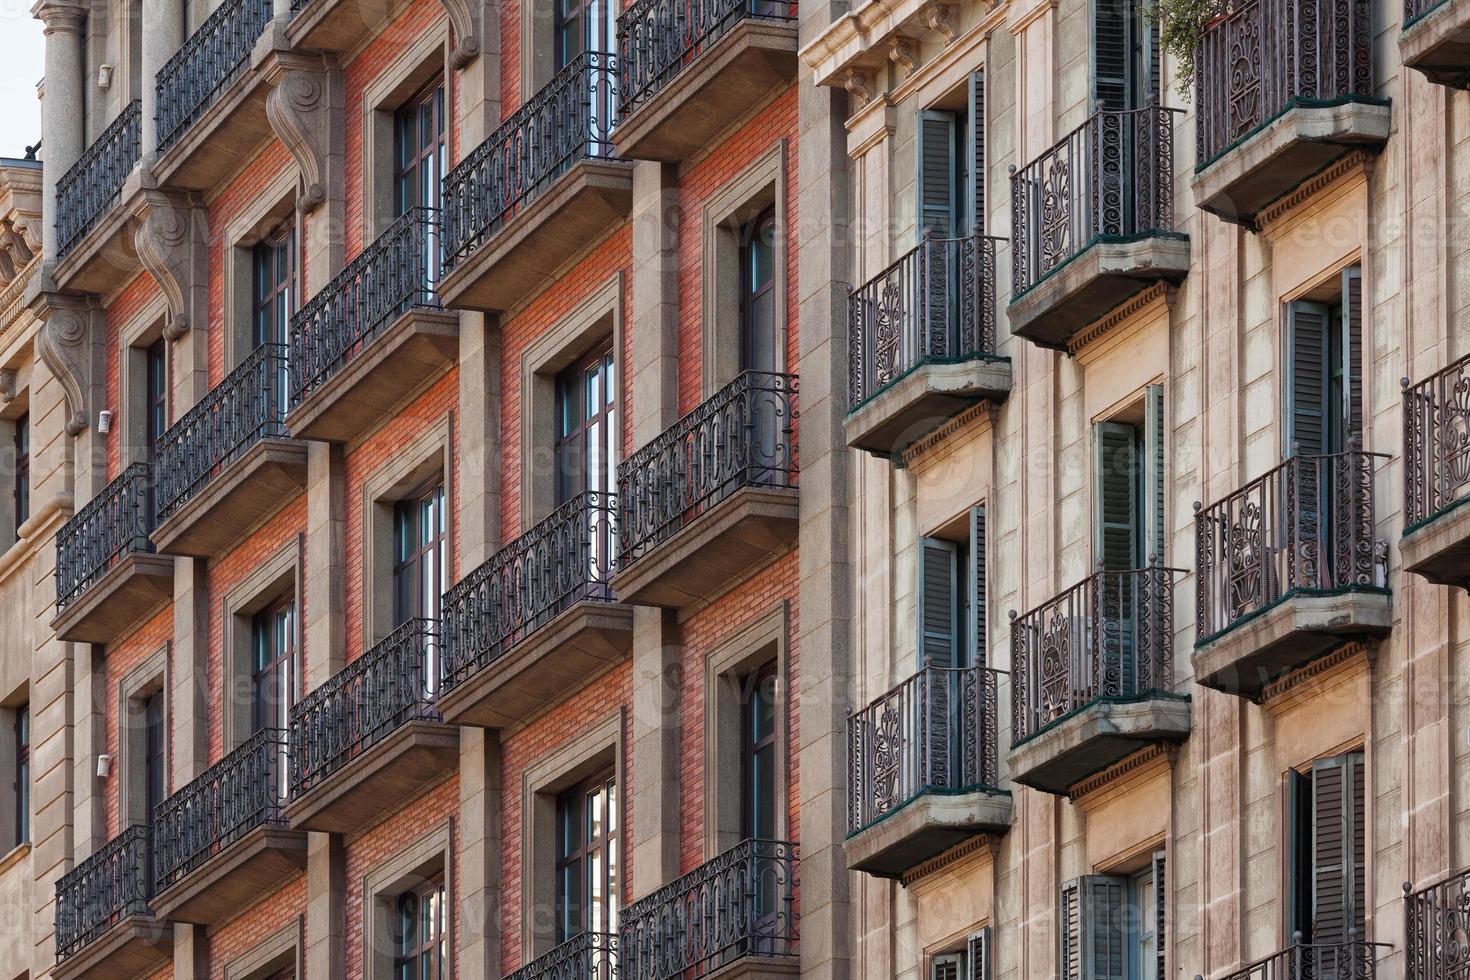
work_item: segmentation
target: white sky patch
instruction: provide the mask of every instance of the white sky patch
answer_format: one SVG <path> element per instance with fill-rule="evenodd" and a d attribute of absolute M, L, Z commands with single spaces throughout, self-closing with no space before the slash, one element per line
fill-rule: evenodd
<path fill-rule="evenodd" d="M 26 146 L 36 143 L 41 138 L 41 118 L 37 87 L 44 73 L 44 41 L 41 22 L 33 18 L 30 12 L 31 0 L 0 0 L 0 157 L 22 157 Z"/>

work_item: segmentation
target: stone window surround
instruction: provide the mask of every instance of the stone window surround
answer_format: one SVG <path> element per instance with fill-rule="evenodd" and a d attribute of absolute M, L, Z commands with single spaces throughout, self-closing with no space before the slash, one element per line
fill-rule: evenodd
<path fill-rule="evenodd" d="M 147 348 L 162 338 L 167 312 L 166 301 L 161 291 L 132 316 L 119 330 L 118 402 L 114 424 L 118 429 L 119 467 L 146 459 L 147 373 Z M 172 422 L 172 351 L 165 345 L 165 363 L 170 376 L 169 393 L 170 410 L 168 422 Z"/>
<path fill-rule="evenodd" d="M 1277 348 L 1274 364 L 1278 379 L 1276 392 L 1284 412 L 1290 394 L 1285 389 L 1288 376 L 1285 364 L 1288 340 L 1288 306 L 1295 301 L 1338 293 L 1343 271 L 1357 265 L 1361 271 L 1361 295 L 1364 299 L 1363 328 L 1360 339 L 1362 364 L 1366 367 L 1361 371 L 1362 399 L 1364 405 L 1372 404 L 1373 371 L 1366 366 L 1374 364 L 1370 268 L 1361 249 L 1355 249 L 1314 275 L 1279 295 L 1274 314 L 1276 321 L 1275 337 Z M 1361 434 L 1363 451 L 1372 451 L 1373 425 L 1364 423 Z M 1280 431 L 1283 425 L 1279 419 L 1274 423 Z M 1282 458 L 1289 452 L 1283 445 Z"/>
<path fill-rule="evenodd" d="M 556 379 L 559 373 L 586 355 L 592 346 L 611 334 L 619 397 L 626 391 L 623 324 L 625 293 L 624 274 L 618 271 L 553 326 L 530 343 L 521 356 L 520 376 L 523 409 L 520 414 L 520 454 L 521 464 L 520 511 L 523 530 L 552 513 L 555 496 L 555 466 L 554 459 Z M 624 419 L 621 397 L 618 409 L 620 428 Z"/>
<path fill-rule="evenodd" d="M 142 702 L 152 694 L 170 691 L 171 641 L 167 641 L 120 679 L 118 690 L 118 758 L 114 761 L 112 778 L 117 779 L 117 810 L 119 827 L 125 828 L 133 824 L 152 822 L 146 811 L 146 729 L 143 721 Z M 167 695 L 164 700 L 165 730 L 170 733 L 165 739 L 165 793 L 173 792 L 172 763 L 172 712 Z"/>
<path fill-rule="evenodd" d="M 254 651 L 254 615 L 289 592 L 294 603 L 295 646 L 298 665 L 293 701 L 302 695 L 304 673 L 304 631 L 301 619 L 303 570 L 305 555 L 304 535 L 297 535 L 256 566 L 247 577 L 226 591 L 221 602 L 224 665 L 223 728 L 226 752 L 240 746 L 252 733 L 249 693 L 252 655 Z"/>
<path fill-rule="evenodd" d="M 425 31 L 377 74 L 362 95 L 363 183 L 367 195 L 364 210 L 363 245 L 371 244 L 395 219 L 393 195 L 394 153 L 394 114 L 399 107 L 439 74 L 446 80 L 445 126 L 448 139 L 453 121 L 452 88 L 446 82 L 451 78 L 448 21 L 442 14 L 436 24 Z"/>
<path fill-rule="evenodd" d="M 768 208 L 774 207 L 775 237 L 775 316 L 779 349 L 786 355 L 789 327 L 788 301 L 789 269 L 787 210 L 787 140 L 780 140 L 712 195 L 702 207 L 702 373 L 703 395 L 707 398 L 739 373 L 740 354 L 739 264 L 743 228 Z"/>
<path fill-rule="evenodd" d="M 789 668 L 788 652 L 790 623 L 790 605 L 783 600 L 719 645 L 706 659 L 704 682 L 704 773 L 738 772 L 741 766 L 742 680 L 749 672 L 775 659 L 777 666 L 777 731 L 776 740 L 779 802 L 776 811 L 776 838 L 786 839 L 789 828 L 790 725 Z M 741 791 L 739 780 L 705 779 L 704 854 L 708 860 L 743 840 L 740 809 Z"/>
<path fill-rule="evenodd" d="M 522 836 L 521 849 L 521 934 L 522 966 L 555 947 L 552 914 L 556 884 L 556 803 L 559 794 L 611 766 L 618 792 L 620 854 L 625 868 L 630 846 L 627 834 L 629 808 L 626 791 L 625 756 L 626 709 L 620 708 L 605 717 L 599 724 L 570 740 L 522 771 L 520 791 Z"/>
<path fill-rule="evenodd" d="M 443 475 L 447 513 L 453 514 L 454 496 L 453 477 L 452 414 L 447 412 L 394 454 L 392 460 L 367 478 L 362 487 L 360 501 L 363 519 L 362 638 L 364 651 L 386 637 L 392 628 L 392 581 L 395 504 L 437 474 Z M 445 586 L 452 584 L 454 577 L 452 566 Z M 452 565 L 453 540 L 445 542 L 449 546 Z M 447 522 L 448 533 L 452 539 L 452 522 Z"/>
<path fill-rule="evenodd" d="M 295 976 L 305 976 L 304 945 L 305 915 L 298 915 L 296 919 L 265 937 L 251 949 L 227 963 L 224 970 L 224 980 L 266 980 L 285 968 L 294 968 Z"/>
<path fill-rule="evenodd" d="M 29 683 L 23 683 L 0 701 L 0 760 L 4 760 L 4 767 L 7 772 L 12 772 L 11 765 L 16 758 L 17 743 L 16 724 L 18 709 L 29 702 Z M 0 790 L 5 796 L 0 804 L 0 856 L 8 852 L 6 844 L 14 839 L 16 833 L 15 818 L 15 799 L 10 787 L 11 780 L 7 779 L 0 783 Z M 33 715 L 31 749 L 35 751 L 34 722 Z M 17 846 L 25 846 L 29 841 L 20 841 Z M 34 798 L 31 805 L 34 810 Z"/>
<path fill-rule="evenodd" d="M 14 523 L 15 512 L 12 489 L 16 473 L 16 462 L 11 452 L 14 442 L 16 420 L 29 412 L 29 388 L 22 386 L 22 379 L 16 380 L 15 395 L 0 412 L 0 444 L 6 464 L 4 471 L 5 486 L 3 496 L 6 503 L 0 510 L 0 541 L 5 543 L 0 552 L 4 552 L 20 542 L 20 527 Z M 31 450 L 33 461 L 36 448 L 34 441 L 34 426 L 32 426 L 31 439 Z M 37 507 L 33 492 L 31 511 L 33 517 L 36 513 Z M 33 482 L 37 470 L 33 464 L 31 478 Z M 24 383 L 28 384 L 29 379 L 25 378 Z"/>
<path fill-rule="evenodd" d="M 296 196 L 300 180 L 298 167 L 292 162 L 273 178 L 225 228 L 222 267 L 225 297 L 223 316 L 223 341 L 226 369 L 238 364 L 253 351 L 254 248 L 284 224 L 291 224 L 293 240 L 292 273 L 295 280 L 293 311 L 303 305 L 305 288 L 301 258 L 304 230 L 296 214 Z"/>
<path fill-rule="evenodd" d="M 365 980 L 391 980 L 393 973 L 393 922 L 398 896 L 442 874 L 445 880 L 446 901 L 450 906 L 447 917 L 451 966 L 456 946 L 453 940 L 455 913 L 453 906 L 455 891 L 454 870 L 451 851 L 454 838 L 454 820 L 447 820 L 404 849 L 382 861 L 363 875 L 361 893 L 364 897 L 363 958 Z"/>

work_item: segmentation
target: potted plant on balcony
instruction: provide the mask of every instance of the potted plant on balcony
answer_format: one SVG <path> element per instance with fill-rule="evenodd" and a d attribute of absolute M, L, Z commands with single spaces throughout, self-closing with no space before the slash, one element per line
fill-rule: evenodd
<path fill-rule="evenodd" d="M 1159 41 L 1162 51 L 1172 56 L 1178 64 L 1176 87 L 1181 96 L 1189 96 L 1195 78 L 1195 57 L 1202 39 L 1209 29 L 1229 15 L 1232 8 L 1230 3 L 1219 0 L 1154 0 L 1147 15 L 1159 24 Z"/>

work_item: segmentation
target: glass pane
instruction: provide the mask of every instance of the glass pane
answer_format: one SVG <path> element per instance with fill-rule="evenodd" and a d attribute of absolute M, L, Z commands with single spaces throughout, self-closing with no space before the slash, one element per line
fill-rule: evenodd
<path fill-rule="evenodd" d="M 775 768 L 775 745 L 768 744 L 754 754 L 751 765 L 752 771 L 752 795 L 753 817 L 751 829 L 753 836 L 765 839 L 775 839 L 776 793 Z"/>

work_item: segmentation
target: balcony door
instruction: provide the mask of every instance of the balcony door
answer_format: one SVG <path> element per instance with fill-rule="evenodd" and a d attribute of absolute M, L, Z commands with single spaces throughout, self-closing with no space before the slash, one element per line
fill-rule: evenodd
<path fill-rule="evenodd" d="M 621 880 L 619 798 L 613 773 L 605 772 L 563 793 L 557 800 L 556 895 L 556 941 L 559 945 L 585 933 L 612 934 L 617 932 Z M 591 976 L 601 976 L 602 963 L 594 958 L 591 962 L 599 968 Z"/>
<path fill-rule="evenodd" d="M 1365 758 L 1360 750 L 1315 761 L 1307 769 L 1290 771 L 1287 776 L 1288 827 L 1287 851 L 1288 935 L 1300 932 L 1304 943 L 1326 945 L 1346 943 L 1353 935 L 1366 940 L 1366 813 Z"/>
<path fill-rule="evenodd" d="M 440 78 L 432 82 L 402 105 L 395 113 L 394 128 L 395 159 L 396 163 L 394 187 L 395 217 L 401 216 L 415 207 L 439 208 L 441 203 L 441 183 L 447 168 L 446 101 L 444 81 Z"/>
<path fill-rule="evenodd" d="M 415 619 L 439 621 L 442 596 L 448 580 L 448 553 L 446 499 L 443 482 L 437 480 L 396 505 L 394 519 L 393 613 L 395 628 Z M 425 695 L 431 699 L 438 691 L 438 650 L 434 641 L 426 641 L 423 648 L 422 681 Z"/>
<path fill-rule="evenodd" d="M 573 536 L 559 536 L 555 538 L 568 553 L 557 556 L 566 572 L 545 610 L 551 616 L 582 596 L 586 588 L 607 580 L 614 541 L 609 495 L 616 490 L 616 466 L 620 428 L 618 385 L 615 354 L 610 340 L 594 347 L 592 353 L 557 375 L 555 401 L 555 505 L 559 508 L 587 493 L 583 533 Z"/>
<path fill-rule="evenodd" d="M 616 123 L 616 68 L 608 57 L 617 53 L 617 20 L 620 8 L 617 0 L 554 0 L 554 39 L 555 69 L 559 72 L 586 56 L 587 80 L 570 83 L 579 88 L 586 84 L 585 98 L 580 92 L 571 105 L 586 109 L 585 129 L 580 135 L 588 141 L 588 155 L 601 155 Z M 575 156 L 569 153 L 566 166 L 570 166 Z"/>
<path fill-rule="evenodd" d="M 169 741 L 166 724 L 166 693 L 161 690 L 148 695 L 143 701 L 142 710 L 144 728 L 143 749 L 144 800 L 146 808 L 146 823 L 151 827 L 155 822 L 158 809 L 168 795 L 166 747 Z M 155 879 L 155 849 L 148 847 L 147 881 L 150 885 Z"/>
<path fill-rule="evenodd" d="M 257 244 L 253 250 L 252 342 L 254 351 L 269 345 L 282 356 L 289 350 L 289 320 L 295 309 L 295 277 L 294 273 L 295 241 L 293 228 L 281 227 Z M 265 404 L 273 407 L 276 419 L 283 417 L 287 409 L 290 389 L 287 357 L 280 356 L 262 365 L 259 379 Z"/>
<path fill-rule="evenodd" d="M 744 677 L 744 698 L 741 727 L 741 836 L 747 840 L 775 841 L 780 833 L 780 812 L 784 779 L 780 771 L 779 734 L 778 662 L 770 661 Z M 781 863 L 771 859 L 767 848 L 756 845 L 749 851 L 753 866 L 745 877 L 745 887 L 749 888 L 750 914 L 755 925 L 751 932 L 752 954 L 774 954 L 776 938 L 782 934 L 781 918 L 785 913 L 785 879 Z"/>
<path fill-rule="evenodd" d="M 1085 875 L 1062 884 L 1060 897 L 1062 980 L 1157 980 L 1165 975 L 1167 906 L 1164 852 L 1160 851 L 1133 873 Z"/>
<path fill-rule="evenodd" d="M 284 732 L 290 728 L 290 713 L 298 683 L 298 666 L 296 656 L 296 622 L 294 598 L 285 597 L 257 613 L 252 621 L 251 708 L 251 733 L 255 734 L 268 729 Z M 287 763 L 285 738 L 275 744 L 274 783 L 279 798 L 284 799 L 288 788 L 289 768 Z"/>
<path fill-rule="evenodd" d="M 926 238 L 941 241 L 984 233 L 984 74 L 972 72 L 962 93 L 920 112 L 917 123 L 916 192 L 916 245 L 922 245 Z M 896 363 L 912 365 L 925 355 L 952 355 L 960 352 L 960 318 L 963 296 L 963 263 L 960 248 L 937 242 L 929 245 L 928 282 L 913 282 L 916 293 L 907 304 L 912 310 L 925 310 L 929 321 L 913 323 L 899 343 L 916 345 L 913 350 L 903 351 Z M 944 338 L 944 350 L 931 349 L 936 333 Z"/>

